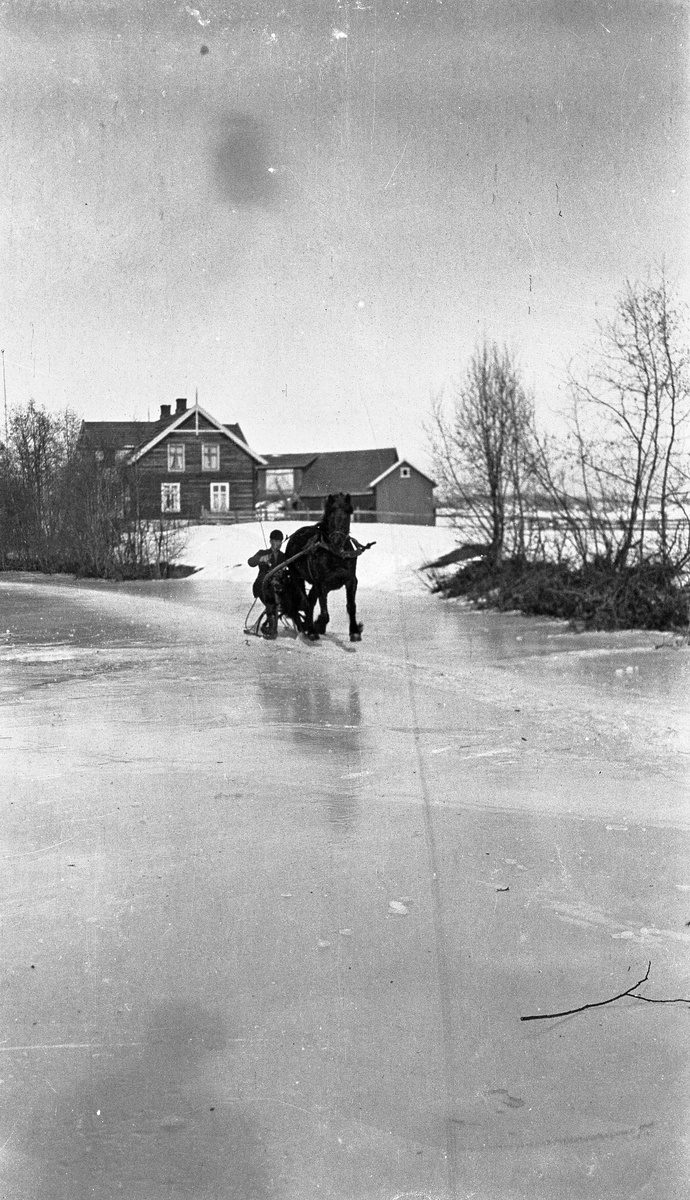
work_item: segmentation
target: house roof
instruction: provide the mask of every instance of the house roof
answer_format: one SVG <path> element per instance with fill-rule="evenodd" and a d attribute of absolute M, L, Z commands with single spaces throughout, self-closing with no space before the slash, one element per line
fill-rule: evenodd
<path fill-rule="evenodd" d="M 106 449 L 119 449 L 136 447 L 151 436 L 153 431 L 160 430 L 163 426 L 171 423 L 172 419 L 162 422 L 134 421 L 83 421 L 82 426 L 82 435 L 99 448 Z"/>
<path fill-rule="evenodd" d="M 182 425 L 196 412 L 193 407 L 159 421 L 83 421 L 81 435 L 92 444 L 101 449 L 114 450 L 120 449 L 137 450 L 131 459 L 135 461 L 167 434 L 174 431 Z M 198 412 L 213 427 L 236 443 L 262 466 L 265 460 L 249 447 L 239 424 L 222 424 L 199 406 Z"/>
<path fill-rule="evenodd" d="M 379 449 L 302 454 L 265 456 L 269 467 L 276 469 L 302 467 L 304 472 L 300 493 L 309 496 L 323 496 L 340 491 L 363 495 L 371 491 L 371 479 L 383 472 L 398 460 L 397 450 L 393 447 Z"/>
<path fill-rule="evenodd" d="M 435 487 L 437 483 L 407 459 L 399 459 L 390 466 L 378 476 L 371 481 L 370 487 L 374 488 L 396 469 L 402 466 L 407 466 L 409 467 L 424 478 Z"/>
<path fill-rule="evenodd" d="M 140 446 L 130 459 L 132 463 L 137 461 L 170 433 L 174 432 L 179 428 L 197 415 L 203 418 L 213 427 L 238 445 L 260 465 L 265 465 L 265 459 L 252 449 L 227 426 L 220 423 L 207 411 L 198 404 L 175 415 L 171 422 L 164 421 L 150 439 Z"/>
<path fill-rule="evenodd" d="M 243 433 L 239 424 L 225 423 L 224 428 L 232 433 L 232 434 L 246 445 L 248 444 L 245 436 Z"/>

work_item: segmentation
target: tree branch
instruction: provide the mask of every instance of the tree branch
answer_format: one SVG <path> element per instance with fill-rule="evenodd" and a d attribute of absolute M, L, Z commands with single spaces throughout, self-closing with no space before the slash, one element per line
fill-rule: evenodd
<path fill-rule="evenodd" d="M 690 999 L 658 1000 L 652 999 L 642 996 L 634 995 L 636 989 L 648 980 L 651 967 L 650 959 L 645 975 L 636 983 L 624 991 L 604 1001 L 588 1003 L 573 1009 L 552 1013 L 528 1015 L 520 1017 L 520 1021 L 528 1021 L 552 1019 L 575 1014 L 590 1009 L 607 1005 L 627 996 L 651 1003 L 681 1003 L 690 1004 Z"/>

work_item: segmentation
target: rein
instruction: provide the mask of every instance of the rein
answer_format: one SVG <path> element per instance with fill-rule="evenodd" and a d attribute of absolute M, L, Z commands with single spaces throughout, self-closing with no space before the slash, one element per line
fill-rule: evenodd
<path fill-rule="evenodd" d="M 294 562 L 312 552 L 312 550 L 318 548 L 318 539 L 314 536 L 304 549 L 299 552 L 270 570 L 265 575 L 262 582 L 262 587 L 264 587 L 267 581 L 279 572 L 283 571 Z"/>
<path fill-rule="evenodd" d="M 331 546 L 323 540 L 320 532 L 312 538 L 307 545 L 299 552 L 267 572 L 263 579 L 262 586 L 275 575 L 284 570 L 299 559 L 311 554 L 317 550 L 323 550 L 330 554 L 347 560 L 357 558 L 368 549 L 375 545 L 375 541 L 363 545 L 351 535 L 347 534 L 347 539 L 353 546 L 354 550 L 339 550 Z"/>
<path fill-rule="evenodd" d="M 320 540 L 314 548 L 324 550 L 333 555 L 347 559 L 357 558 L 364 552 L 376 544 L 375 540 L 363 546 L 352 535 L 348 534 L 346 538 L 354 547 L 354 550 L 336 549 L 325 542 Z"/>

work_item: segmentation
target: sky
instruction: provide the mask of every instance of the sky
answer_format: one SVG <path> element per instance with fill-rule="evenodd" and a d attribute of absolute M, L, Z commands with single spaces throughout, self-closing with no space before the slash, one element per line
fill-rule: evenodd
<path fill-rule="evenodd" d="M 432 395 L 451 397 L 479 338 L 509 345 L 544 422 L 553 424 L 566 399 L 566 364 L 590 345 L 627 280 L 644 278 L 662 263 L 681 294 L 688 293 L 688 7 L 673 0 L 246 0 L 0 0 L 3 176 L 0 336 L 9 406 L 33 399 L 55 413 L 69 406 L 87 420 L 153 418 L 179 395 L 198 402 L 221 420 L 240 423 L 251 446 L 266 453 L 394 445 L 424 469 L 431 465 L 426 433 Z"/>

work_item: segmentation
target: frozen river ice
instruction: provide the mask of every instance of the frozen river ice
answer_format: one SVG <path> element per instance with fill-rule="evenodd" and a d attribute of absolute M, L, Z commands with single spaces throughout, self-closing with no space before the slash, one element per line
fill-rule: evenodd
<path fill-rule="evenodd" d="M 483 1200 L 677 1198 L 688 1196 L 688 1007 L 625 999 L 566 1018 L 523 1023 L 520 1015 L 560 1011 L 616 995 L 652 968 L 643 994 L 659 998 L 690 997 L 690 928 L 688 652 L 666 634 L 575 635 L 558 623 L 470 611 L 425 593 L 399 556 L 384 579 L 374 573 L 359 593 L 365 640 L 348 643 L 343 597 L 333 597 L 331 634 L 314 646 L 283 633 L 272 645 L 243 635 L 249 578 L 220 556 L 214 568 L 179 583 L 116 586 L 2 576 L 0 665 L 3 962 L 0 1061 L 0 1193 L 4 1200 L 163 1199 Z"/>

